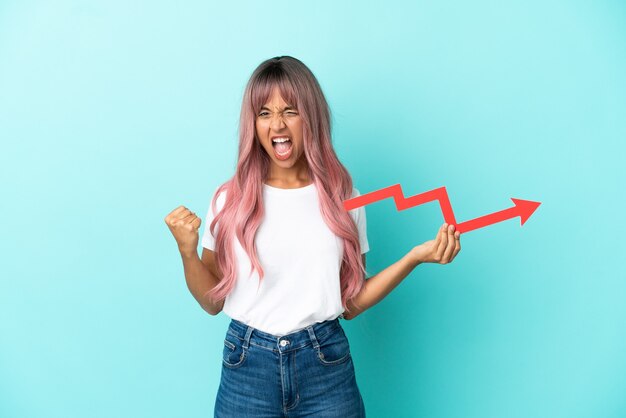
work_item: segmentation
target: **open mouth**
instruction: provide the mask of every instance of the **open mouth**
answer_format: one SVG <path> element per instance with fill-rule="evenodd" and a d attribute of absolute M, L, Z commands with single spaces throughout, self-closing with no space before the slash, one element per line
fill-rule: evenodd
<path fill-rule="evenodd" d="M 280 159 L 287 159 L 291 155 L 292 149 L 292 142 L 290 138 L 286 137 L 279 137 L 272 139 L 272 143 L 276 157 Z"/>
<path fill-rule="evenodd" d="M 272 144 L 275 150 L 280 154 L 285 154 L 292 146 L 292 142 L 290 138 L 288 137 L 278 137 L 280 138 L 276 138 L 272 139 Z"/>

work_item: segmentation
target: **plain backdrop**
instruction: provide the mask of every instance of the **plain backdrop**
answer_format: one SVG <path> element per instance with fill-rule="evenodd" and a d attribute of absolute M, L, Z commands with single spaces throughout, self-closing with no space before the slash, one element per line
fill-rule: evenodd
<path fill-rule="evenodd" d="M 0 246 L 0 416 L 4 418 L 211 417 L 220 376 L 223 341 L 229 319 L 223 312 L 213 318 L 201 309 L 187 289 L 176 244 L 163 218 L 181 204 L 204 217 L 213 189 L 233 175 L 236 161 L 238 118 L 244 86 L 256 66 L 269 57 L 291 55 L 306 63 L 318 78 L 332 109 L 334 147 L 362 193 L 400 183 L 407 197 L 445 185 L 459 222 L 511 207 L 510 197 L 543 202 L 522 228 L 517 218 L 464 234 L 461 252 L 450 265 L 420 264 L 392 293 L 353 321 L 343 321 L 369 417 L 488 418 L 616 418 L 626 416 L 626 276 L 624 266 L 624 141 L 626 137 L 626 5 L 621 1 L 318 1 L 314 2 L 6 1 L 0 2 Z M 390 199 L 367 206 L 370 276 L 393 264 L 414 246 L 434 237 L 444 218 L 436 202 L 398 212 Z"/>

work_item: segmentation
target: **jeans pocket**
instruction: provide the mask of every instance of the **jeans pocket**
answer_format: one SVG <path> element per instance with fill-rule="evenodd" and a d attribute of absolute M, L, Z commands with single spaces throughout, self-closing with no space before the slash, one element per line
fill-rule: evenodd
<path fill-rule="evenodd" d="M 223 364 L 227 367 L 232 368 L 236 368 L 241 366 L 244 362 L 247 356 L 247 349 L 243 345 L 243 340 L 237 336 L 229 332 L 228 331 L 224 340 L 223 357 Z"/>
<path fill-rule="evenodd" d="M 342 328 L 340 327 L 332 331 L 320 339 L 318 339 L 319 346 L 317 350 L 317 356 L 320 363 L 326 366 L 342 364 L 350 358 L 351 354 L 348 340 Z"/>

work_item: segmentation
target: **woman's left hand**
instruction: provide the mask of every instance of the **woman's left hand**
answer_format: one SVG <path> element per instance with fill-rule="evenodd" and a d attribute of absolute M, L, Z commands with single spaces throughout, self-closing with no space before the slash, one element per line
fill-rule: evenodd
<path fill-rule="evenodd" d="M 445 222 L 440 228 L 437 234 L 436 239 L 425 242 L 415 247 L 411 250 L 410 254 L 416 263 L 423 263 L 427 262 L 432 263 L 447 264 L 453 260 L 460 250 L 460 233 L 454 229 L 454 225 L 449 225 Z"/>

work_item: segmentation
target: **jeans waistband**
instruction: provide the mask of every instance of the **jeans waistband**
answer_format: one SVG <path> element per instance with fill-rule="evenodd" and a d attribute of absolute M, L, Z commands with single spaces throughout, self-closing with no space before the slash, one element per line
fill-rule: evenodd
<path fill-rule="evenodd" d="M 312 344 L 317 349 L 319 346 L 318 340 L 332 332 L 336 332 L 342 328 L 338 318 L 309 325 L 301 330 L 284 335 L 280 337 L 257 329 L 232 318 L 227 332 L 243 341 L 243 346 L 247 349 L 250 343 L 272 350 L 283 352 L 294 350 Z"/>

